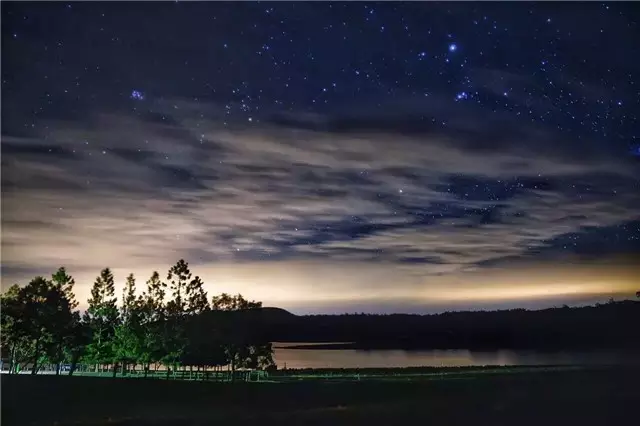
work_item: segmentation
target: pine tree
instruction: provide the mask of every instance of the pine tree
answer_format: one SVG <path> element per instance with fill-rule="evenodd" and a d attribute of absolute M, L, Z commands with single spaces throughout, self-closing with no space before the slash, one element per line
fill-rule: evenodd
<path fill-rule="evenodd" d="M 113 348 L 115 332 L 118 322 L 118 311 L 116 302 L 114 277 L 109 268 L 105 268 L 96 279 L 91 290 L 91 297 L 88 301 L 89 306 L 85 314 L 85 321 L 91 329 L 92 337 L 91 343 L 87 346 L 87 358 L 97 365 L 111 363 L 114 359 L 114 353 Z"/>
<path fill-rule="evenodd" d="M 167 303 L 166 316 L 164 323 L 163 342 L 163 348 L 164 352 L 162 361 L 167 367 L 167 375 L 170 365 L 175 369 L 180 359 L 182 359 L 187 343 L 185 323 L 186 319 L 189 296 L 190 284 L 192 275 L 186 262 L 181 258 L 174 266 L 170 268 L 167 275 L 168 285 L 171 291 L 173 298 Z M 194 282 L 192 294 L 196 295 L 195 303 L 202 297 L 198 294 L 198 286 L 202 289 L 200 278 Z"/>
<path fill-rule="evenodd" d="M 145 377 L 148 373 L 149 366 L 153 363 L 161 362 L 162 354 L 165 315 L 166 311 L 165 300 L 165 292 L 166 284 L 161 281 L 158 272 L 154 271 L 152 275 L 146 284 L 147 287 L 144 293 L 139 297 L 138 301 L 140 312 L 141 344 L 139 352 L 139 361 L 143 366 Z"/>
<path fill-rule="evenodd" d="M 180 316 L 184 314 L 186 305 L 185 299 L 187 298 L 187 287 L 192 275 L 188 267 L 188 263 L 181 259 L 174 266 L 169 269 L 167 276 L 167 281 L 169 281 L 169 287 L 172 293 L 173 298 L 167 305 L 168 314 L 171 316 Z"/>
<path fill-rule="evenodd" d="M 49 357 L 49 361 L 56 364 L 56 375 L 60 374 L 61 363 L 65 360 L 65 345 L 69 343 L 75 331 L 77 317 L 80 313 L 72 311 L 79 305 L 73 292 L 73 287 L 75 283 L 73 277 L 67 274 L 64 267 L 60 267 L 52 276 L 51 282 L 54 287 L 57 300 L 58 309 L 52 323 L 56 327 L 52 336 L 53 340 L 48 351 Z"/>
<path fill-rule="evenodd" d="M 200 278 L 197 276 L 189 282 L 186 287 L 186 293 L 187 297 L 186 310 L 188 314 L 193 315 L 200 314 L 209 310 L 209 305 L 206 292 L 203 288 L 204 284 Z"/>
<path fill-rule="evenodd" d="M 151 313 L 157 316 L 163 314 L 165 308 L 166 284 L 161 281 L 158 271 L 154 271 L 152 275 L 146 284 L 148 289 L 143 293 L 142 298 L 145 304 L 149 306 Z"/>
<path fill-rule="evenodd" d="M 71 305 L 71 309 L 77 308 L 78 304 L 75 298 L 75 294 L 73 292 L 73 288 L 75 284 L 75 280 L 71 276 L 67 274 L 65 267 L 60 267 L 52 276 L 52 280 L 53 284 L 60 288 L 69 301 Z"/>
<path fill-rule="evenodd" d="M 120 321 L 115 332 L 114 349 L 116 358 L 121 362 L 123 374 L 126 372 L 127 363 L 136 363 L 140 357 L 140 351 L 142 347 L 141 312 L 141 306 L 135 294 L 135 277 L 131 273 L 127 278 L 123 291 L 122 302 L 120 313 Z"/>

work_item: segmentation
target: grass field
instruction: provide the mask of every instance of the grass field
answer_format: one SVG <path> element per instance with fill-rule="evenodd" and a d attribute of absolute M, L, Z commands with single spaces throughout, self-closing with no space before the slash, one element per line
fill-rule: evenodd
<path fill-rule="evenodd" d="M 492 374 L 470 370 L 465 374 L 405 378 L 400 380 L 324 381 L 302 379 L 280 383 L 225 383 L 53 376 L 2 376 L 2 425 L 63 425 L 67 424 L 90 425 L 108 424 L 125 425 L 195 425 L 234 424 L 288 425 L 293 424 L 316 425 L 428 424 L 449 425 L 637 425 L 640 402 L 640 369 L 599 368 L 595 369 L 542 369 L 511 374 Z"/>

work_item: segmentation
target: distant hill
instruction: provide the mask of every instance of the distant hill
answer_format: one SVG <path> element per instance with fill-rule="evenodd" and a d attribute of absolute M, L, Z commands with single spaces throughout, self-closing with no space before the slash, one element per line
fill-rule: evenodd
<path fill-rule="evenodd" d="M 298 316 L 284 309 L 276 307 L 263 307 L 259 309 L 269 318 L 278 319 L 290 319 Z"/>
<path fill-rule="evenodd" d="M 246 319 L 245 326 L 250 327 L 270 341 L 285 342 L 355 342 L 348 347 L 367 349 L 383 348 L 408 349 L 452 349 L 456 348 L 479 349 L 517 348 L 522 349 L 564 349 L 640 348 L 640 301 L 622 301 L 583 307 L 564 307 L 532 311 L 521 309 L 494 311 L 450 312 L 428 315 L 374 315 L 366 314 L 297 316 L 281 308 L 268 307 L 241 313 Z"/>

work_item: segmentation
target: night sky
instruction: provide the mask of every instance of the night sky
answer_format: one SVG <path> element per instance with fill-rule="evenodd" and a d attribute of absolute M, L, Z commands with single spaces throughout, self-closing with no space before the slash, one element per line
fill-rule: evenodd
<path fill-rule="evenodd" d="M 142 286 L 155 268 L 163 274 L 181 257 L 204 279 L 209 293 L 234 292 L 297 312 L 430 312 L 451 309 L 550 306 L 630 297 L 640 285 L 640 7 L 633 3 L 244 3 L 2 3 L 2 286 L 67 267 L 77 280 L 76 294 L 84 301 L 95 276 L 104 266 L 112 267 L 121 286 L 130 271 Z"/>

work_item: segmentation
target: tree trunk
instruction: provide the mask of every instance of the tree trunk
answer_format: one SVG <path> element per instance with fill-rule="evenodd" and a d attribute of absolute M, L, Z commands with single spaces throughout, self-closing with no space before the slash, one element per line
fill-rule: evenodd
<path fill-rule="evenodd" d="M 61 367 L 61 362 L 58 362 L 56 365 L 56 376 L 59 376 L 60 375 Z"/>
<path fill-rule="evenodd" d="M 36 375 L 38 370 L 37 366 L 40 353 L 39 342 L 40 338 L 39 337 L 36 341 L 34 354 L 34 358 L 31 373 L 32 375 Z"/>
<path fill-rule="evenodd" d="M 117 374 L 118 364 L 119 363 L 115 363 L 113 364 L 113 368 L 112 377 L 114 377 L 115 378 Z"/>
<path fill-rule="evenodd" d="M 16 357 L 16 351 L 17 353 L 16 345 L 12 345 L 10 360 L 9 370 L 9 374 L 14 374 L 16 366 L 15 368 L 16 361 L 15 359 Z"/>
<path fill-rule="evenodd" d="M 71 363 L 68 376 L 72 376 L 76 368 L 78 357 L 74 354 L 72 357 Z"/>

